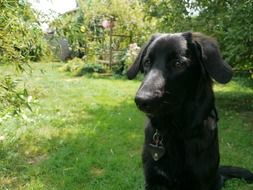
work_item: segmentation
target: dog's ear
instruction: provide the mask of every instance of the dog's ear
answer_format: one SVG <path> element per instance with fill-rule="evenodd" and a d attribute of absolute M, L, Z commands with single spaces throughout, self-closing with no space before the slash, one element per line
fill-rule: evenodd
<path fill-rule="evenodd" d="M 159 36 L 159 34 L 156 34 L 152 36 L 150 40 L 145 43 L 142 47 L 137 57 L 134 62 L 130 67 L 126 74 L 127 74 L 128 79 L 130 79 L 130 80 L 134 78 L 135 78 L 139 71 L 144 72 L 143 65 L 142 63 L 143 59 L 147 52 L 147 50 L 149 46 L 155 39 L 155 38 Z"/>
<path fill-rule="evenodd" d="M 219 48 L 216 41 L 212 39 L 201 34 L 196 33 L 194 34 L 193 32 L 193 40 L 195 43 L 200 53 L 200 58 L 202 63 L 203 63 L 206 70 L 210 76 L 218 82 L 223 84 L 228 83 L 231 79 L 233 75 L 232 67 L 223 60 L 220 53 Z"/>

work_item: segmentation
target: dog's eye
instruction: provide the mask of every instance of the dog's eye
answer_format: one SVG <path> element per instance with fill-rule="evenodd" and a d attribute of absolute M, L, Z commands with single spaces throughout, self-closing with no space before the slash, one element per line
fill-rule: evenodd
<path fill-rule="evenodd" d="M 144 64 L 148 66 L 152 64 L 151 63 L 150 60 L 146 60 Z"/>
<path fill-rule="evenodd" d="M 151 68 L 151 64 L 152 64 L 150 60 L 146 60 L 143 65 L 144 67 L 144 74 L 146 74 L 150 69 Z"/>
<path fill-rule="evenodd" d="M 146 60 L 144 63 L 145 66 L 147 67 L 151 66 L 151 61 L 150 60 Z"/>
<path fill-rule="evenodd" d="M 176 61 L 174 64 L 175 67 L 179 69 L 183 68 L 184 67 L 184 63 L 179 61 Z"/>

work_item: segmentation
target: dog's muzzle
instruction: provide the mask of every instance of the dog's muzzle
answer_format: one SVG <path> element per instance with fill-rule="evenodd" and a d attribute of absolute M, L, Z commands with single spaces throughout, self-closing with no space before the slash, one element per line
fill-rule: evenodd
<path fill-rule="evenodd" d="M 154 112 L 161 102 L 162 96 L 163 93 L 160 91 L 158 90 L 153 93 L 144 93 L 139 91 L 136 96 L 135 98 L 135 102 L 138 108 L 142 111 L 147 113 L 151 113 Z"/>

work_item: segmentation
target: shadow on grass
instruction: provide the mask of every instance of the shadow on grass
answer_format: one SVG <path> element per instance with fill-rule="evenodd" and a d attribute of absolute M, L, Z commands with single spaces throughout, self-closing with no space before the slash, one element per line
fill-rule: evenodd
<path fill-rule="evenodd" d="M 234 91 L 232 92 L 216 92 L 216 102 L 218 106 L 219 107 L 225 110 L 233 110 L 237 112 L 252 111 L 253 111 L 253 94 L 251 93 L 243 93 Z"/>
<path fill-rule="evenodd" d="M 53 123 L 51 128 L 56 128 L 54 134 L 49 137 L 43 135 L 36 137 L 30 136 L 23 139 L 19 139 L 19 144 L 13 145 L 15 150 L 18 147 L 19 156 L 14 159 L 9 165 L 16 174 L 20 173 L 18 184 L 24 184 L 25 189 L 48 189 L 65 190 L 83 189 L 88 190 L 99 189 L 103 190 L 108 189 L 134 189 L 132 190 L 142 189 L 143 181 L 141 160 L 140 156 L 143 138 L 143 128 L 144 118 L 138 111 L 133 104 L 123 103 L 113 107 L 101 105 L 94 109 L 83 108 L 89 117 L 85 117 L 77 113 L 76 120 L 69 121 L 56 125 L 56 121 L 50 121 L 49 125 Z M 26 142 L 29 138 L 33 141 L 34 150 L 29 147 L 29 152 L 27 152 L 27 145 L 30 142 Z M 40 130 L 34 133 L 47 133 Z M 17 168 L 12 168 L 16 161 Z M 40 136 L 40 139 L 34 139 Z M 5 151 L 9 153 L 10 149 Z M 11 186 L 5 185 L 6 188 Z"/>
<path fill-rule="evenodd" d="M 14 189 L 21 185 L 23 189 L 31 189 L 78 190 L 82 189 L 89 190 L 138 190 L 143 189 L 143 180 L 141 160 L 140 156 L 143 139 L 143 131 L 144 117 L 135 107 L 134 102 L 123 101 L 113 106 L 109 106 L 105 104 L 100 104 L 94 108 L 86 107 L 74 113 L 75 119 L 61 118 L 48 121 L 48 126 L 42 126 L 42 130 L 38 128 L 32 129 L 33 133 L 29 134 L 15 142 L 7 148 L 1 150 L 1 160 L 7 160 L 5 164 L 5 171 L 12 170 L 13 182 L 6 183 L 5 188 Z M 246 160 L 244 165 L 248 167 L 251 163 L 249 152 L 253 151 L 249 146 L 252 145 L 253 134 L 248 133 L 247 129 L 239 133 L 235 126 L 244 123 L 244 118 L 239 115 L 246 112 L 253 117 L 253 96 L 252 91 L 238 91 L 236 86 L 225 91 L 221 88 L 216 91 L 216 100 L 222 116 L 221 130 L 225 139 L 221 139 L 222 154 L 225 162 L 238 165 L 241 160 Z M 234 145 L 227 145 L 227 142 L 236 142 L 244 142 L 244 146 Z M 230 126 L 234 130 L 231 132 L 226 130 L 225 125 Z M 230 115 L 226 116 L 223 112 L 232 111 Z M 248 120 L 245 120 L 251 128 L 253 127 Z M 18 152 L 17 156 L 9 155 L 15 152 Z M 237 112 L 239 116 L 233 116 Z M 230 122 L 230 116 L 234 117 Z M 49 130 L 48 134 L 45 130 Z M 29 142 L 30 139 L 33 145 Z"/>
<path fill-rule="evenodd" d="M 233 110 L 237 112 L 249 111 L 253 111 L 253 80 L 242 79 L 240 78 L 235 78 L 234 80 L 227 85 L 223 86 L 224 85 L 216 85 L 215 88 L 215 92 L 217 103 L 217 105 L 226 110 Z"/>

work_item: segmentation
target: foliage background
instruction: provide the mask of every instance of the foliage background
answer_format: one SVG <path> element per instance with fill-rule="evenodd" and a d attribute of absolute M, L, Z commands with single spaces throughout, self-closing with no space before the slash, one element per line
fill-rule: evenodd
<path fill-rule="evenodd" d="M 127 52 L 129 43 L 136 43 L 140 46 L 149 38 L 151 34 L 159 32 L 166 32 L 199 31 L 218 39 L 221 50 L 226 61 L 230 63 L 236 70 L 252 70 L 253 66 L 253 18 L 253 0 L 227 0 L 223 1 L 217 0 L 212 1 L 206 0 L 130 0 L 109 0 L 105 1 L 97 0 L 92 0 L 86 1 L 78 0 L 80 8 L 76 13 L 66 15 L 55 21 L 52 25 L 57 28 L 58 35 L 67 37 L 75 53 L 74 56 L 81 57 L 87 55 L 87 62 L 96 62 L 97 59 L 109 59 L 102 56 L 109 47 L 109 30 L 104 29 L 101 24 L 103 20 L 114 18 L 114 23 L 113 32 L 117 34 L 128 34 L 132 36 L 132 41 L 120 38 L 114 39 L 113 48 L 118 49 L 124 49 L 126 51 L 116 56 L 116 62 L 126 64 L 127 57 L 125 57 Z"/>
<path fill-rule="evenodd" d="M 27 91 L 24 87 L 18 88 L 18 83 L 21 81 L 14 80 L 12 76 L 16 76 L 19 73 L 25 71 L 29 71 L 29 61 L 39 61 L 43 56 L 51 54 L 48 49 L 47 44 L 43 37 L 44 35 L 39 26 L 35 15 L 30 6 L 26 4 L 21 1 L 17 1 L 1 0 L 0 7 L 0 65 L 10 65 L 15 69 L 11 72 L 7 73 L 2 73 L 0 77 L 0 117 L 4 117 L 9 114 L 19 114 L 22 108 L 26 107 L 30 108 L 28 99 L 28 95 Z"/>
<path fill-rule="evenodd" d="M 130 38 L 114 37 L 112 43 L 112 48 L 118 51 L 113 53 L 113 60 L 116 64 L 112 68 L 113 73 L 124 74 L 126 70 L 133 60 L 133 55 L 137 55 L 140 46 L 154 33 L 159 32 L 199 31 L 212 36 L 218 40 L 225 60 L 234 67 L 235 70 L 244 70 L 252 72 L 253 64 L 253 0 L 227 0 L 223 1 L 217 0 L 212 1 L 204 0 L 92 0 L 86 1 L 79 0 L 79 10 L 59 16 L 57 19 L 50 23 L 51 27 L 55 29 L 55 39 L 66 38 L 72 51 L 71 60 L 66 64 L 62 70 L 69 71 L 78 76 L 92 72 L 96 72 L 100 73 L 109 71 L 97 61 L 100 60 L 108 60 L 109 40 L 109 36 L 110 30 L 102 27 L 102 22 L 106 20 L 112 20 L 114 24 L 113 29 L 113 34 L 126 35 Z M 7 64 L 12 65 L 19 71 L 29 70 L 29 61 L 39 61 L 46 57 L 51 57 L 52 53 L 45 38 L 45 33 L 41 31 L 38 13 L 31 9 L 29 5 L 23 1 L 13 0 L 15 1 L 1 0 L 0 25 L 0 64 Z M 1 104 L 1 113 L 18 113 L 23 105 L 28 105 L 26 100 L 29 96 L 27 92 L 24 88 L 18 88 L 18 81 L 12 81 L 17 72 L 7 73 L 1 76 L 0 88 L 2 89 L 0 98 Z M 136 44 L 135 52 L 131 53 L 133 44 Z M 4 110 L 5 107 L 13 107 L 8 111 Z M 16 97 L 14 101 L 11 97 Z"/>
<path fill-rule="evenodd" d="M 98 59 L 108 59 L 108 55 L 109 45 L 109 29 L 103 28 L 102 23 L 105 20 L 113 20 L 114 24 L 113 31 L 114 34 L 123 35 L 128 35 L 132 39 L 126 38 L 113 38 L 113 44 L 112 42 L 113 49 L 126 51 L 128 45 L 132 42 L 136 42 L 140 44 L 147 40 L 148 36 L 155 31 L 154 22 L 144 21 L 145 14 L 143 8 L 142 2 L 137 1 L 121 0 L 104 1 L 94 0 L 89 1 L 79 1 L 80 8 L 77 12 L 63 16 L 53 22 L 51 26 L 57 28 L 57 35 L 67 37 L 71 45 L 74 55 L 81 58 L 85 55 L 88 62 L 94 62 Z M 117 63 L 124 56 L 124 52 L 123 55 L 114 55 Z"/>
<path fill-rule="evenodd" d="M 157 27 L 160 31 L 167 32 L 194 31 L 197 31 L 205 33 L 214 37 L 218 40 L 225 59 L 235 68 L 241 70 L 253 69 L 253 13 L 252 9 L 253 5 L 253 0 L 224 0 L 226 1 L 216 0 L 212 1 L 206 0 L 197 0 L 193 1 L 187 0 L 164 0 L 162 1 L 152 0 L 145 1 L 145 9 L 147 13 L 147 18 L 155 18 L 158 20 Z"/>

